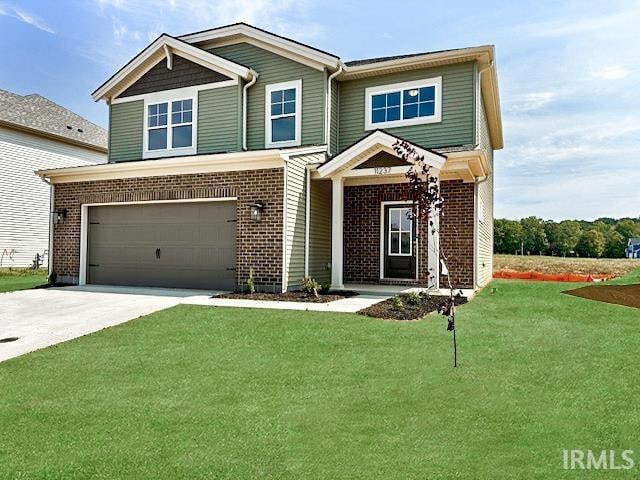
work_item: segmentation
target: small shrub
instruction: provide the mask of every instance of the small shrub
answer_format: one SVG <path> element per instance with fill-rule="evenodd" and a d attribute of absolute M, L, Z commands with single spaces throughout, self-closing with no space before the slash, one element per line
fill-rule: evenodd
<path fill-rule="evenodd" d="M 311 277 L 304 277 L 302 283 L 302 291 L 308 294 L 313 296 L 318 297 L 318 291 L 321 287 L 319 283 L 315 279 Z"/>
<path fill-rule="evenodd" d="M 399 296 L 394 296 L 392 299 L 392 303 L 394 311 L 395 310 L 403 310 L 404 308 L 404 304 L 401 297 Z"/>
<path fill-rule="evenodd" d="M 415 291 L 412 291 L 407 294 L 407 303 L 411 304 L 412 305 L 417 305 L 421 303 L 421 298 L 420 293 L 419 293 Z"/>
<path fill-rule="evenodd" d="M 254 278 L 254 272 L 252 268 L 250 268 L 249 276 L 246 282 L 245 287 L 245 292 L 251 294 L 255 293 L 256 291 L 255 283 Z"/>
<path fill-rule="evenodd" d="M 327 283 L 322 283 L 320 287 L 320 293 L 323 295 L 329 294 L 329 293 L 331 289 L 331 283 L 329 282 L 325 282 Z"/>

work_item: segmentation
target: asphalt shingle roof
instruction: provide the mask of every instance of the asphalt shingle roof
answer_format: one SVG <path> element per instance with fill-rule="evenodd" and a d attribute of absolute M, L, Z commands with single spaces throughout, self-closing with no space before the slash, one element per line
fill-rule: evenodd
<path fill-rule="evenodd" d="M 4 90 L 0 90 L 0 121 L 23 127 L 101 148 L 107 149 L 107 131 L 84 118 L 40 95 L 34 94 L 23 96 Z"/>
<path fill-rule="evenodd" d="M 392 56 L 381 57 L 365 59 L 349 61 L 345 62 L 345 66 L 358 66 L 367 64 L 378 63 L 388 61 L 425 55 L 432 54 L 454 51 L 463 49 L 457 48 L 459 49 L 449 49 L 416 53 L 407 54 Z"/>

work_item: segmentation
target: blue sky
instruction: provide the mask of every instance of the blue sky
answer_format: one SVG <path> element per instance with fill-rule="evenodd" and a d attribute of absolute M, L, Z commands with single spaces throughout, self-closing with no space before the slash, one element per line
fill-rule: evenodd
<path fill-rule="evenodd" d="M 496 217 L 516 218 L 532 215 L 555 219 L 574 218 L 594 219 L 600 216 L 640 216 L 640 1 L 454 1 L 390 1 L 196 0 L 117 0 L 35 1 L 0 0 L 0 88 L 24 94 L 37 92 L 106 127 L 107 106 L 92 101 L 90 93 L 161 32 L 177 35 L 242 20 L 340 55 L 343 60 L 487 44 L 496 44 L 505 141 L 505 148 L 496 153 Z"/>

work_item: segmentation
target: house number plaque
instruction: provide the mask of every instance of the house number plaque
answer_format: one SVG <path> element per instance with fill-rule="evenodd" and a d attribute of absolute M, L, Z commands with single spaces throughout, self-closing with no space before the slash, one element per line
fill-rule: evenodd
<path fill-rule="evenodd" d="M 387 166 L 381 166 L 379 167 L 375 167 L 374 170 L 377 175 L 383 175 L 387 174 L 391 172 L 391 167 Z"/>

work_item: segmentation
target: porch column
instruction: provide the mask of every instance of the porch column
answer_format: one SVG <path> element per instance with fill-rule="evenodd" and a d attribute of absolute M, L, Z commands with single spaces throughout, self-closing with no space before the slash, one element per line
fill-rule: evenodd
<path fill-rule="evenodd" d="M 332 243 L 331 287 L 335 289 L 340 289 L 344 287 L 343 282 L 343 223 L 344 201 L 344 180 L 342 177 L 332 178 L 332 233 L 331 235 Z"/>
<path fill-rule="evenodd" d="M 440 285 L 440 236 L 439 234 L 440 230 L 439 215 L 435 215 L 433 218 L 433 227 L 428 226 L 429 231 L 427 236 L 428 252 L 428 279 L 427 283 L 429 288 L 439 289 Z M 439 171 L 435 171 L 438 178 L 438 186 L 440 186 L 439 175 Z"/>

